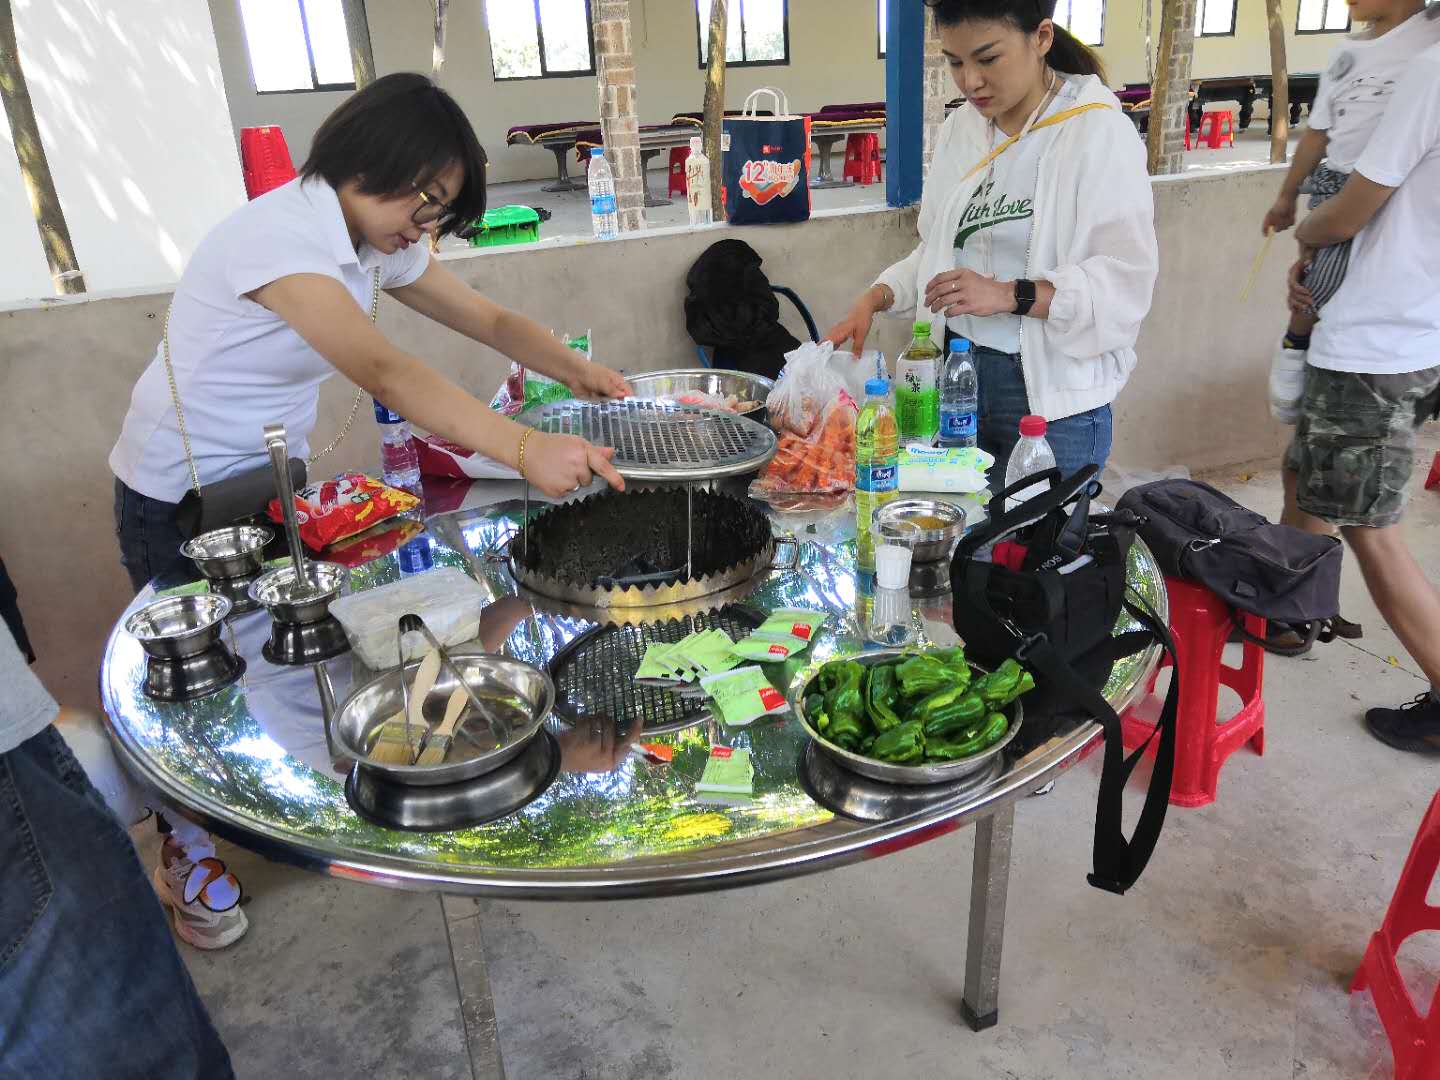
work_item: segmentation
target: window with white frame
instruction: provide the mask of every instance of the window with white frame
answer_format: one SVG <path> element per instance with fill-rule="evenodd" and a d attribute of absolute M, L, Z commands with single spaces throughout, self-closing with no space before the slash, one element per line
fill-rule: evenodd
<path fill-rule="evenodd" d="M 497 81 L 595 75 L 592 14 L 589 0 L 486 0 L 485 10 L 490 39 L 493 75 Z"/>
<path fill-rule="evenodd" d="M 1197 27 L 1197 36 L 1205 37 L 1218 36 L 1233 36 L 1235 32 L 1238 0 L 1199 0 Z M 1336 0 L 1342 4 L 1344 0 Z"/>
<path fill-rule="evenodd" d="M 730 0 L 727 24 L 726 59 L 727 66 L 788 64 L 788 0 Z M 708 44 L 711 0 L 696 0 L 698 56 L 700 68 L 708 63 Z"/>
<path fill-rule="evenodd" d="M 1105 10 L 1105 0 L 1057 0 L 1053 18 L 1056 23 L 1069 31 L 1074 37 L 1087 46 L 1103 46 Z"/>
<path fill-rule="evenodd" d="M 887 0 L 877 0 L 877 56 L 882 59 L 886 57 L 887 45 Z"/>
<path fill-rule="evenodd" d="M 1351 21 L 1348 5 L 1342 0 L 1300 0 L 1298 7 L 1296 32 L 1301 34 L 1345 32 L 1350 29 Z"/>
<path fill-rule="evenodd" d="M 351 56 L 351 45 L 340 0 L 240 0 L 240 11 L 255 89 L 260 93 L 353 89 L 355 84 Z"/>

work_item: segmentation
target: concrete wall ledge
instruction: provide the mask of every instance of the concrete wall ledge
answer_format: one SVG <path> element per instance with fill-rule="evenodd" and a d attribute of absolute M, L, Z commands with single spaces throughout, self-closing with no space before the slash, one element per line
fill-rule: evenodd
<path fill-rule="evenodd" d="M 0 433 L 8 502 L 0 521 L 0 550 L 16 580 L 46 681 L 58 696 L 79 705 L 94 705 L 96 667 L 105 636 L 129 597 L 112 532 L 112 478 L 105 465 L 134 384 L 157 345 L 168 292 L 122 291 L 0 307 L 0 395 L 8 418 Z M 1268 361 L 1284 322 L 1285 243 L 1275 245 L 1247 304 L 1238 301 L 1260 243 L 1259 223 L 1278 186 L 1274 167 L 1158 178 L 1154 190 L 1163 269 L 1139 344 L 1140 366 L 1116 406 L 1115 462 L 1139 468 L 1184 464 L 1196 470 L 1278 454 L 1286 432 L 1268 417 L 1265 389 Z M 592 330 L 599 359 L 630 372 L 696 364 L 683 316 L 686 271 L 705 248 L 726 236 L 744 239 L 761 254 L 769 280 L 796 288 L 824 331 L 884 266 L 908 253 L 915 241 L 916 209 L 879 208 L 820 213 L 806 224 L 764 228 L 656 229 L 604 243 L 560 239 L 529 246 L 446 253 L 446 264 L 482 292 L 559 330 Z M 503 359 L 386 300 L 379 319 L 386 334 L 487 401 L 507 370 Z M 361 423 L 333 461 L 333 467 L 372 467 L 378 455 L 374 427 Z M 323 392 L 317 437 L 328 439 L 347 411 L 350 389 L 337 378 Z M 893 357 L 908 335 L 901 319 L 877 323 L 878 345 Z M 785 322 L 801 337 L 803 326 L 782 303 Z"/>

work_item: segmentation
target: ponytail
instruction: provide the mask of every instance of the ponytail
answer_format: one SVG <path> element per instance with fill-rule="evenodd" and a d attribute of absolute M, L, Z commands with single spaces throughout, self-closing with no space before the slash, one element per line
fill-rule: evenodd
<path fill-rule="evenodd" d="M 1058 72 L 1077 75 L 1096 75 L 1102 82 L 1106 82 L 1106 73 L 1102 62 L 1096 53 L 1059 24 L 1053 24 L 1054 39 L 1046 58 L 1048 65 Z"/>
<path fill-rule="evenodd" d="M 1095 75 L 1105 82 L 1106 76 L 1103 64 L 1096 53 L 1077 39 L 1065 27 L 1053 22 L 1055 0 L 923 0 L 933 11 L 938 25 L 952 26 L 966 20 L 986 20 L 1007 21 L 1026 34 L 1033 34 L 1045 18 L 1052 20 L 1054 39 L 1046 59 L 1051 68 L 1061 73 L 1079 75 Z"/>

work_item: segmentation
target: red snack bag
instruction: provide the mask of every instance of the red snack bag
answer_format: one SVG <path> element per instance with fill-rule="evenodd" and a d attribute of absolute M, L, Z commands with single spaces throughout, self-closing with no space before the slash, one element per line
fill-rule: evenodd
<path fill-rule="evenodd" d="M 394 522 L 385 523 L 335 543 L 325 552 L 326 560 L 347 567 L 359 566 L 389 554 L 425 531 L 423 523 L 409 519 L 402 519 Z"/>
<path fill-rule="evenodd" d="M 318 552 L 331 544 L 364 531 L 383 521 L 414 509 L 421 503 L 418 497 L 387 486 L 363 474 L 345 474 L 310 486 L 294 494 L 301 538 L 307 547 Z M 269 503 L 268 515 L 276 524 L 284 521 L 278 498 Z"/>

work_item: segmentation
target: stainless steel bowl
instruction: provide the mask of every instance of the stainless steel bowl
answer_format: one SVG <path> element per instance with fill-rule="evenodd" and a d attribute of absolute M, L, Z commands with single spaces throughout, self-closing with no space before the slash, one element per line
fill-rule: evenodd
<path fill-rule="evenodd" d="M 351 693 L 337 711 L 331 726 L 332 738 L 345 754 L 357 760 L 361 767 L 383 775 L 389 781 L 411 785 L 430 786 L 454 783 L 490 773 L 518 755 L 533 739 L 554 707 L 556 688 L 548 675 L 534 666 L 471 646 L 447 650 L 471 690 L 481 697 L 509 699 L 523 705 L 527 719 L 513 729 L 504 743 L 497 744 L 484 720 L 471 715 L 461 725 L 483 748 L 476 756 L 431 766 L 391 764 L 370 760 L 369 753 L 377 728 L 403 712 L 402 668 L 385 671 Z M 447 700 L 458 683 L 444 665 L 426 701 L 424 716 L 432 725 L 441 719 Z M 402 667 L 406 687 L 412 683 L 421 661 L 413 659 Z M 466 737 L 457 732 L 452 748 L 464 745 Z"/>
<path fill-rule="evenodd" d="M 275 536 L 272 530 L 262 526 L 233 526 L 204 533 L 186 542 L 180 549 L 182 555 L 192 560 L 203 576 L 209 579 L 230 579 L 246 577 L 260 572 L 263 565 L 263 550 Z"/>
<path fill-rule="evenodd" d="M 126 631 L 136 637 L 147 654 L 160 659 L 173 660 L 195 656 L 214 646 L 219 639 L 223 621 L 231 610 L 231 602 L 222 596 L 207 594 L 174 596 L 152 602 L 129 616 L 124 624 Z"/>
<path fill-rule="evenodd" d="M 956 761 L 917 765 L 897 765 L 846 750 L 828 741 L 812 726 L 805 713 L 804 700 L 810 684 L 824 663 L 851 660 L 867 667 L 915 654 L 915 649 L 881 649 L 850 656 L 838 656 L 813 664 L 798 676 L 792 686 L 790 701 L 792 709 L 816 747 L 843 767 L 864 776 L 892 784 L 909 785 L 952 784 L 989 767 L 1018 733 L 1022 723 L 1022 709 L 1019 700 L 1004 710 L 1010 718 L 1010 725 L 1004 736 L 994 745 L 981 752 Z"/>
<path fill-rule="evenodd" d="M 306 624 L 320 621 L 328 617 L 330 603 L 348 580 L 348 568 L 335 563 L 306 561 L 307 586 L 299 589 L 293 565 L 279 567 L 258 578 L 249 588 L 249 597 L 266 608 L 275 622 L 293 624 Z"/>
<path fill-rule="evenodd" d="M 651 400 L 674 401 L 684 394 L 697 392 L 723 397 L 734 395 L 741 400 L 758 401 L 759 407 L 739 414 L 748 418 L 759 420 L 765 415 L 765 402 L 774 385 L 774 381 L 758 374 L 725 369 L 695 368 L 691 369 L 669 369 L 630 376 L 628 380 L 639 398 Z"/>
<path fill-rule="evenodd" d="M 948 558 L 965 531 L 966 513 L 962 507 L 937 499 L 899 499 L 886 504 L 876 511 L 873 522 L 873 531 L 878 541 L 909 547 L 912 552 L 912 562 L 929 562 Z M 917 519 L 934 518 L 946 523 L 940 528 L 919 525 Z"/>

